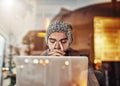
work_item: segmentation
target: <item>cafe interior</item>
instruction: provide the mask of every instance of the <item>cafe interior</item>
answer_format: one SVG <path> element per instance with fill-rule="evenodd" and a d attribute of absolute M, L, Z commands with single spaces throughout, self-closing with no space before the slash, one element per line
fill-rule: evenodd
<path fill-rule="evenodd" d="M 63 21 L 67 22 L 72 25 L 73 30 L 72 28 L 73 41 L 71 47 L 72 48 L 80 52 L 81 55 L 86 56 L 88 57 L 92 64 L 93 68 L 97 72 L 96 76 L 100 84 L 100 86 L 120 86 L 120 31 L 120 0 L 0 0 L 0 86 L 17 86 L 16 81 L 17 70 L 16 65 L 16 60 L 17 56 L 40 56 L 41 53 L 48 48 L 45 41 L 46 31 L 50 23 L 54 22 L 55 21 Z M 31 86 L 47 86 L 45 85 L 32 85 L 31 83 Z M 27 85 L 17 85 L 20 86 L 29 86 Z M 79 85 L 69 85 L 72 86 L 81 86 Z M 59 86 L 61 85 L 57 85 L 55 86 Z M 85 86 L 87 85 L 82 85 Z"/>

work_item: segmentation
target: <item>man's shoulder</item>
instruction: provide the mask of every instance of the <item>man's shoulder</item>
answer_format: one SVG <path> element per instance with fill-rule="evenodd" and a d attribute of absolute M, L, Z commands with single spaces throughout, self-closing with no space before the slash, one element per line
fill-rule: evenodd
<path fill-rule="evenodd" d="M 80 56 L 80 52 L 71 48 L 67 51 L 70 56 Z"/>

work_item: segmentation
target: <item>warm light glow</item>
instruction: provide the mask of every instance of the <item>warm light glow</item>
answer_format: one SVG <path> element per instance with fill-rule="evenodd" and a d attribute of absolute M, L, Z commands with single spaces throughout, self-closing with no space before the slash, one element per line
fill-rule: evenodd
<path fill-rule="evenodd" d="M 16 72 L 14 70 L 13 75 L 16 75 Z"/>
<path fill-rule="evenodd" d="M 99 59 L 95 59 L 94 62 L 95 64 L 100 63 L 101 63 L 101 60 Z"/>
<path fill-rule="evenodd" d="M 34 59 L 33 62 L 34 64 L 38 64 L 39 63 L 38 59 Z"/>
<path fill-rule="evenodd" d="M 120 37 L 119 33 L 120 35 L 120 18 L 116 18 L 102 17 L 95 17 L 94 20 L 94 44 L 95 56 L 94 54 L 95 58 L 94 63 L 96 64 L 100 62 L 101 61 L 120 61 Z"/>
<path fill-rule="evenodd" d="M 27 63 L 30 61 L 27 59 L 25 59 L 24 62 Z"/>
<path fill-rule="evenodd" d="M 4 71 L 8 71 L 10 69 L 8 68 L 3 67 L 2 70 Z"/>
<path fill-rule="evenodd" d="M 50 19 L 48 18 L 46 18 L 46 26 L 45 24 L 46 31 L 50 23 Z"/>
<path fill-rule="evenodd" d="M 40 65 L 41 64 L 44 66 L 49 63 L 49 60 L 47 58 L 45 61 L 41 59 L 40 61 Z"/>
<path fill-rule="evenodd" d="M 3 0 L 2 5 L 2 7 L 5 9 L 3 10 L 8 10 L 13 9 L 15 4 L 15 0 Z"/>
<path fill-rule="evenodd" d="M 20 65 L 20 68 L 23 69 L 24 67 L 24 65 Z"/>
<path fill-rule="evenodd" d="M 65 65 L 69 65 L 69 61 L 65 61 Z"/>
<path fill-rule="evenodd" d="M 83 71 L 85 72 L 81 72 L 80 77 L 80 79 L 78 79 L 79 86 L 88 86 L 87 83 L 87 78 L 86 78 L 88 75 L 88 71 Z"/>
<path fill-rule="evenodd" d="M 40 32 L 36 35 L 39 37 L 45 37 L 46 33 L 44 32 Z"/>
<path fill-rule="evenodd" d="M 95 39 L 95 41 L 98 45 L 99 43 L 99 46 L 103 45 L 104 41 L 103 37 L 97 36 Z"/>
<path fill-rule="evenodd" d="M 40 60 L 40 64 L 43 64 L 43 60 Z"/>
<path fill-rule="evenodd" d="M 45 63 L 47 63 L 48 65 L 49 61 L 48 58 L 47 60 L 46 58 Z"/>

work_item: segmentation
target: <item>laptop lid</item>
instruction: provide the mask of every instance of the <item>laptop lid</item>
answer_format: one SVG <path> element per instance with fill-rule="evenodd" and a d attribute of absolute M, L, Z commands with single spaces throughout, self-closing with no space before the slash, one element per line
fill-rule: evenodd
<path fill-rule="evenodd" d="M 88 67 L 88 58 L 84 56 L 58 56 L 60 57 L 54 56 L 19 56 L 21 57 L 16 57 L 16 71 L 17 69 L 16 82 L 17 86 L 87 86 Z"/>

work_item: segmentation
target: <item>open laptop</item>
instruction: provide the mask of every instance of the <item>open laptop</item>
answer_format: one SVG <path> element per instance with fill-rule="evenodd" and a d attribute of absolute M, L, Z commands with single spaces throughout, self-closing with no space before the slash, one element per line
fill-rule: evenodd
<path fill-rule="evenodd" d="M 16 78 L 16 85 L 19 86 L 87 86 L 88 68 L 88 57 L 84 56 L 58 56 L 60 57 L 54 56 L 18 56 L 20 57 L 16 57 L 16 69 L 17 73 Z"/>

